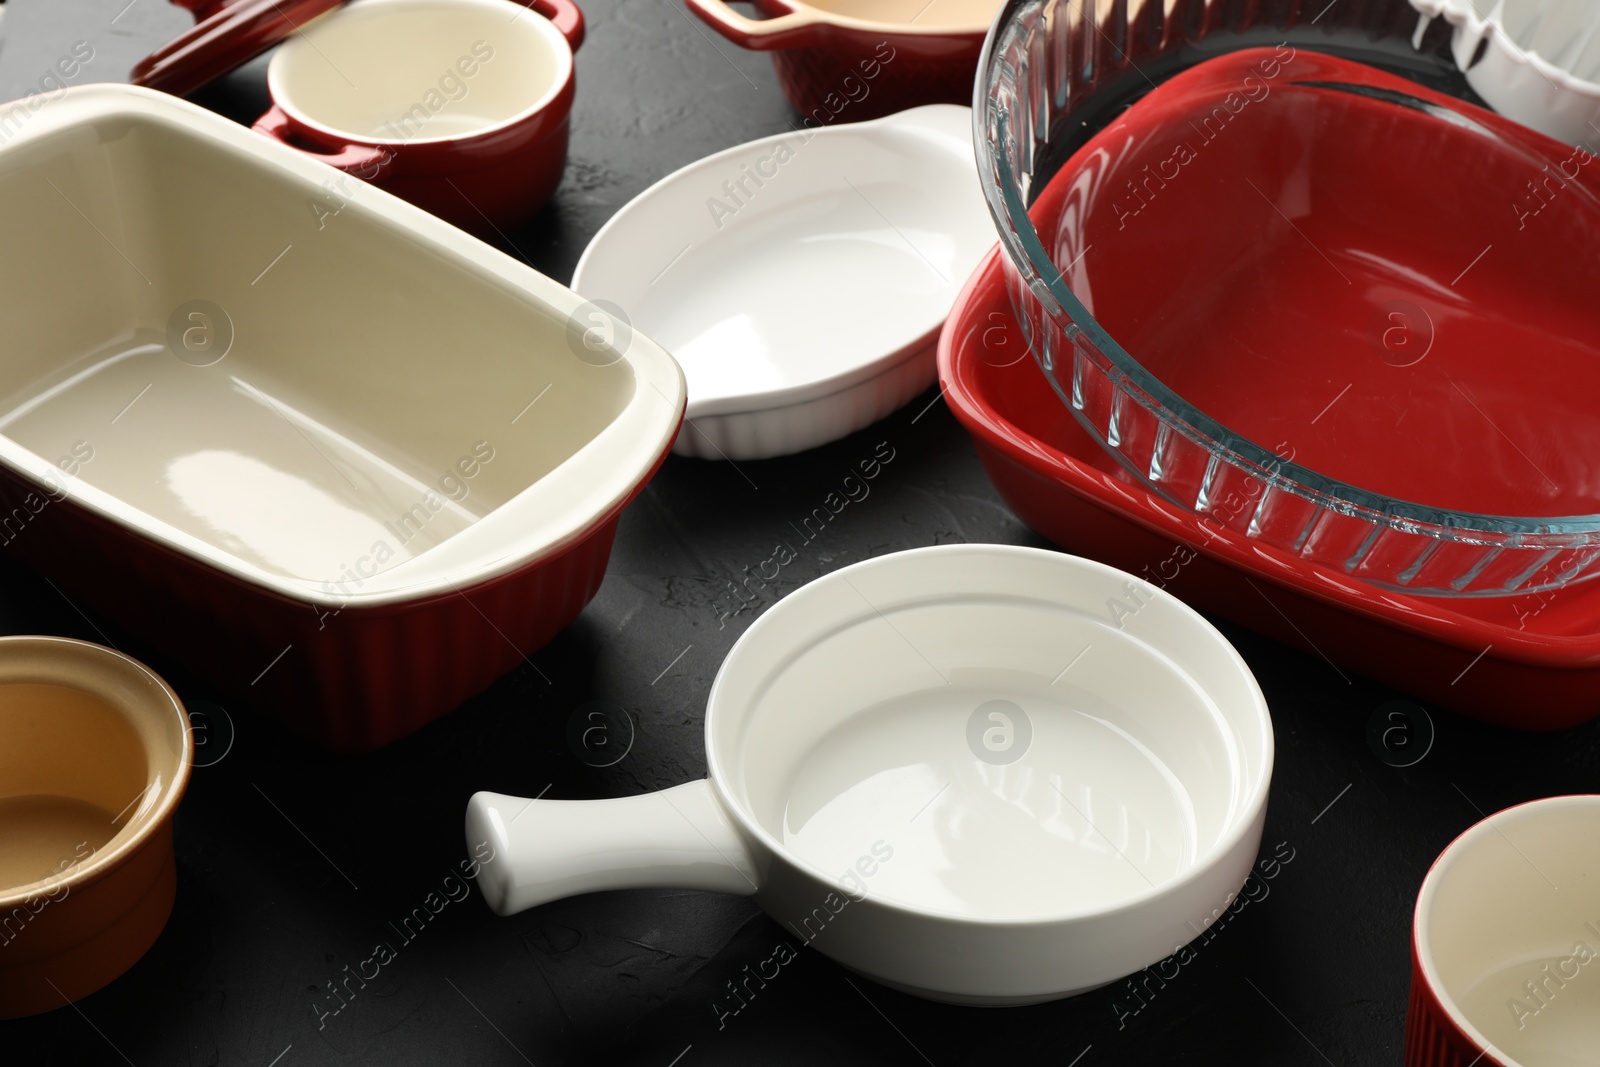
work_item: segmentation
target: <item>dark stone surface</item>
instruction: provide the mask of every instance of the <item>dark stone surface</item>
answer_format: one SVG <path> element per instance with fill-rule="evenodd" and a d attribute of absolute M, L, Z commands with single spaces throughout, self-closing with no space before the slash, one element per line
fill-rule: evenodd
<path fill-rule="evenodd" d="M 703 775 L 701 720 L 712 677 L 733 641 L 778 595 L 838 566 L 892 550 L 965 540 L 1041 545 L 1000 503 L 953 417 L 930 393 L 874 428 L 795 458 L 733 466 L 673 458 L 624 516 L 608 576 L 598 597 L 571 628 L 480 697 L 414 737 L 375 754 L 344 757 L 310 749 L 261 718 L 225 711 L 233 697 L 195 684 L 175 662 L 151 660 L 206 717 L 208 740 L 177 822 L 181 891 L 170 925 L 149 955 L 119 982 L 69 1008 L 0 1027 L 0 1063 L 68 1065 L 567 1064 L 1081 1064 L 1365 1065 L 1398 1063 L 1409 976 L 1408 935 L 1413 896 L 1433 856 L 1480 815 L 1537 796 L 1597 789 L 1600 733 L 1592 726 L 1561 737 L 1507 734 L 1435 710 L 1436 742 L 1421 763 L 1397 770 L 1368 748 L 1368 721 L 1394 693 L 1261 637 L 1224 626 L 1258 676 L 1271 704 L 1279 747 L 1264 849 L 1294 856 L 1163 985 L 1151 978 L 1140 1002 L 1122 984 L 1060 1003 L 1010 1011 L 951 1008 L 893 993 L 804 950 L 739 1014 L 727 1015 L 726 983 L 771 954 L 786 934 L 745 899 L 684 892 L 616 892 L 569 900 L 500 920 L 474 897 L 449 905 L 408 944 L 389 932 L 463 859 L 462 806 L 477 788 L 569 799 L 627 795 Z M 625 201 L 674 167 L 795 122 L 765 59 L 715 40 L 674 0 L 589 0 L 569 173 L 558 197 L 507 249 L 565 281 L 589 237 Z M 117 81 L 135 59 L 185 26 L 186 15 L 155 0 L 139 0 L 111 23 L 127 0 L 12 0 L 1 28 L 0 99 L 21 93 L 77 39 L 94 44 L 93 76 Z M 895 450 L 867 499 L 852 503 L 784 571 L 775 590 L 723 624 L 729 580 L 759 561 L 881 441 Z M 77 635 L 145 655 L 143 643 L 85 616 L 40 578 L 0 556 L 0 631 Z M 567 744 L 568 721 L 595 700 L 627 711 L 636 732 L 626 756 L 609 768 L 590 768 Z M 265 107 L 263 60 L 201 94 L 200 102 L 247 122 Z M 398 957 L 337 1014 L 319 1018 L 329 983 L 366 958 L 380 938 L 398 944 Z"/>

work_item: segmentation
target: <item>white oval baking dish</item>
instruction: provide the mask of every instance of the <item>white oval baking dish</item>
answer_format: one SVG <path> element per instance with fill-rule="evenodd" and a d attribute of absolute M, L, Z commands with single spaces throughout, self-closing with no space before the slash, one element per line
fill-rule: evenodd
<path fill-rule="evenodd" d="M 753 459 L 793 453 L 840 438 L 893 412 L 933 383 L 936 337 L 958 290 L 996 238 L 973 163 L 970 108 L 930 104 L 868 122 L 784 133 L 725 150 L 665 176 L 619 211 L 594 237 L 575 270 L 572 287 L 663 344 L 678 359 L 688 380 L 687 422 L 673 448 L 681 454 L 706 458 Z"/>

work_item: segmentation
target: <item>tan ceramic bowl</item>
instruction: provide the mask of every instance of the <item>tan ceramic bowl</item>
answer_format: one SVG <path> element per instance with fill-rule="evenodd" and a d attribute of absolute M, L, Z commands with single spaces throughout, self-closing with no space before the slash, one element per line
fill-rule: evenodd
<path fill-rule="evenodd" d="M 121 653 L 86 642 L 50 637 L 0 637 L 0 843 L 0 1019 L 57 1009 L 104 986 L 128 970 L 154 944 L 171 911 L 177 886 L 171 820 L 188 780 L 194 745 L 185 711 L 174 691 L 148 668 Z"/>

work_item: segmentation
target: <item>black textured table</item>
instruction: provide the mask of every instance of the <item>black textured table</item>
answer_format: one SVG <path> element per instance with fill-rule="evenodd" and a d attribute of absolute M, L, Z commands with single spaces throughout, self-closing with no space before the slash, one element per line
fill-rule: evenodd
<path fill-rule="evenodd" d="M 1563 736 L 1512 735 L 1434 710 L 1434 743 L 1421 762 L 1399 769 L 1369 744 L 1368 725 L 1395 693 L 1257 635 L 1223 625 L 1260 679 L 1274 714 L 1278 752 L 1263 854 L 1282 858 L 1179 964 L 1066 1002 L 1021 1009 L 963 1009 L 923 1002 L 879 987 L 804 949 L 737 1012 L 727 986 L 792 938 L 746 899 L 685 892 L 614 892 L 572 899 L 499 920 L 472 891 L 402 937 L 395 930 L 466 858 L 461 829 L 465 800 L 477 789 L 568 799 L 646 792 L 705 774 L 701 721 L 711 680 L 734 639 L 782 593 L 841 565 L 901 548 L 962 541 L 1043 544 L 998 502 L 963 431 L 932 392 L 872 429 L 795 458 L 739 465 L 672 458 L 624 517 L 602 591 L 574 625 L 489 691 L 410 739 L 368 756 L 331 755 L 311 748 L 188 677 L 183 668 L 80 611 L 38 577 L 0 555 L 0 627 L 111 642 L 162 670 L 196 711 L 204 744 L 176 825 L 180 886 L 172 921 L 146 959 L 108 989 L 45 1016 L 0 1025 L 0 1064 L 268 1065 L 353 1064 L 938 1064 L 1394 1064 L 1399 1060 L 1409 974 L 1408 933 L 1413 897 L 1435 853 L 1481 815 L 1533 797 L 1600 788 L 1600 731 L 1591 726 Z M 505 249 L 565 282 L 589 237 L 623 203 L 665 173 L 715 150 L 786 129 L 794 120 L 765 59 L 716 40 L 674 0 L 586 0 L 589 39 L 579 54 L 571 164 L 558 198 Z M 0 100 L 23 94 L 80 40 L 95 49 L 78 80 L 124 80 L 131 62 L 187 25 L 186 14 L 157 0 L 12 0 L 0 28 Z M 866 498 L 851 502 L 757 600 L 730 616 L 731 586 L 883 442 L 894 452 Z M 199 95 L 199 102 L 246 122 L 266 107 L 263 60 Z M 571 743 L 571 722 L 606 708 L 615 745 L 602 755 Z M 383 941 L 395 948 L 378 977 L 337 1000 L 329 993 Z"/>

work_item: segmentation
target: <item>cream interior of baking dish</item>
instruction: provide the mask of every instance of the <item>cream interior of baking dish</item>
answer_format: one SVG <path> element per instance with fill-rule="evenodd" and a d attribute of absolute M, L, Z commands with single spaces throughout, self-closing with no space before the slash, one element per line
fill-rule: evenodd
<path fill-rule="evenodd" d="M 6 322 L 6 358 L 0 362 L 0 435 L 59 470 L 61 484 L 146 533 L 175 534 L 179 546 L 236 571 L 346 595 L 470 580 L 569 538 L 646 473 L 683 397 L 675 366 L 646 340 L 633 336 L 627 354 L 573 347 L 569 322 L 580 301 L 572 293 L 388 195 L 191 107 L 134 90 L 94 87 L 48 105 L 0 155 L 0 225 L 8 251 L 0 262 L 0 321 Z M 547 481 L 547 499 L 521 501 L 523 514 L 463 543 L 467 533 Z M 580 452 L 597 454 L 578 472 L 567 470 Z"/>
<path fill-rule="evenodd" d="M 942 30 L 976 30 L 981 33 L 1000 6 L 999 0 L 808 0 L 806 6 L 840 17 L 875 23 L 902 24 L 910 29 L 931 32 Z"/>

